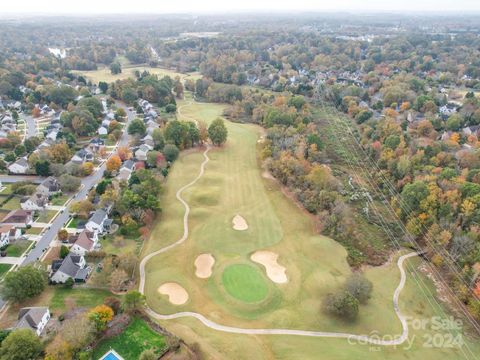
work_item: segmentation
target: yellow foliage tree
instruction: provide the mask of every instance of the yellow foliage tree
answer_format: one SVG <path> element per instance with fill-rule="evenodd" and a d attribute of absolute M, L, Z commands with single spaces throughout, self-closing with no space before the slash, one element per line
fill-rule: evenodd
<path fill-rule="evenodd" d="M 106 165 L 106 169 L 110 172 L 117 171 L 120 167 L 122 162 L 121 161 L 120 157 L 116 154 L 114 155 L 113 155 L 107 160 Z"/>
<path fill-rule="evenodd" d="M 103 305 L 99 305 L 92 309 L 89 313 L 89 318 L 95 325 L 98 331 L 103 331 L 106 327 L 107 323 L 112 320 L 114 315 L 114 311 L 109 306 L 102 304 Z"/>

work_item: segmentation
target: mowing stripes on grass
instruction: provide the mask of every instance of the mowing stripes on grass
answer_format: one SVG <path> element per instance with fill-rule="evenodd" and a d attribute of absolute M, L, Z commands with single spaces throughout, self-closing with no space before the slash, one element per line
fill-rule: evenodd
<path fill-rule="evenodd" d="M 226 267 L 222 275 L 222 282 L 228 294 L 237 299 L 249 303 L 253 303 L 261 301 L 268 295 L 268 287 L 266 282 L 260 272 L 255 267 L 244 264 L 236 264 Z"/>

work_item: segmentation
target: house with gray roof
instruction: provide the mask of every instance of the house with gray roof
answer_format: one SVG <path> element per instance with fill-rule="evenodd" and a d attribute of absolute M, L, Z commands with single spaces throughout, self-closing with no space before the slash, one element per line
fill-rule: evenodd
<path fill-rule="evenodd" d="M 108 216 L 107 212 L 103 209 L 98 209 L 91 215 L 88 221 L 85 226 L 85 227 L 88 231 L 93 232 L 103 233 L 105 230 L 105 222 L 108 218 Z"/>
<path fill-rule="evenodd" d="M 51 317 L 48 307 L 26 307 L 19 310 L 18 320 L 14 328 L 17 329 L 29 329 L 36 333 L 37 336 L 40 336 Z"/>
<path fill-rule="evenodd" d="M 13 174 L 26 174 L 29 169 L 29 165 L 26 157 L 22 157 L 15 162 L 9 165 L 8 168 L 9 172 Z"/>
<path fill-rule="evenodd" d="M 71 160 L 71 162 L 81 165 L 82 164 L 85 162 L 90 162 L 94 160 L 94 156 L 92 152 L 86 149 L 81 149 L 75 153 Z"/>
<path fill-rule="evenodd" d="M 60 186 L 58 181 L 55 177 L 51 176 L 46 179 L 37 187 L 36 192 L 42 194 L 46 196 L 54 195 L 60 191 Z"/>
<path fill-rule="evenodd" d="M 70 253 L 63 259 L 53 260 L 52 265 L 50 279 L 52 283 L 65 283 L 70 277 L 76 282 L 85 282 L 87 279 L 91 271 L 91 268 L 87 266 L 85 259 L 83 256 Z"/>

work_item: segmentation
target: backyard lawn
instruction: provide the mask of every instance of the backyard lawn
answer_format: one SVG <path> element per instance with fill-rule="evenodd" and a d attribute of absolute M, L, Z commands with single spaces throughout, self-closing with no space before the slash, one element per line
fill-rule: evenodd
<path fill-rule="evenodd" d="M 128 239 L 123 236 L 119 235 L 112 235 L 105 238 L 104 240 L 103 237 L 100 241 L 102 248 L 107 254 L 111 254 L 118 255 L 128 253 L 133 253 L 138 254 L 140 248 L 143 241 L 136 239 Z"/>
<path fill-rule="evenodd" d="M 51 205 L 56 206 L 63 206 L 69 198 L 71 196 L 64 194 L 63 194 L 60 196 L 54 197 L 51 202 Z"/>
<path fill-rule="evenodd" d="M 57 211 L 55 210 L 46 210 L 42 211 L 39 211 L 38 214 L 39 215 L 36 221 L 39 222 L 43 223 L 47 223 L 51 221 L 57 213 Z"/>
<path fill-rule="evenodd" d="M 32 235 L 38 235 L 45 229 L 41 227 L 31 227 L 33 228 L 26 229 L 26 230 L 25 234 Z"/>
<path fill-rule="evenodd" d="M 0 278 L 2 278 L 9 270 L 12 266 L 13 265 L 7 264 L 0 264 Z"/>
<path fill-rule="evenodd" d="M 97 360 L 107 352 L 108 350 L 113 349 L 126 360 L 138 360 L 140 355 L 144 350 L 152 348 L 157 349 L 157 354 L 161 354 L 167 346 L 167 343 L 165 337 L 151 329 L 142 319 L 134 318 L 125 330 L 124 332 L 117 336 L 100 342 L 93 352 L 93 359 Z"/>
<path fill-rule="evenodd" d="M 6 204 L 2 205 L 2 209 L 10 211 L 12 210 L 16 210 L 21 208 L 20 203 L 20 197 L 17 197 L 15 196 L 9 200 Z"/>
<path fill-rule="evenodd" d="M 8 195 L 12 193 L 12 184 L 10 183 L 5 183 L 2 185 L 4 189 L 0 192 L 1 195 Z"/>
<path fill-rule="evenodd" d="M 54 292 L 50 302 L 50 307 L 55 310 L 64 310 L 76 307 L 81 307 L 90 308 L 102 304 L 105 298 L 113 295 L 107 290 L 83 288 L 78 288 L 70 289 L 64 288 L 60 285 L 54 287 Z"/>
<path fill-rule="evenodd" d="M 32 241 L 26 240 L 19 240 L 9 245 L 8 246 L 6 250 L 7 254 L 7 256 L 14 257 L 20 257 L 28 248 L 32 243 Z"/>

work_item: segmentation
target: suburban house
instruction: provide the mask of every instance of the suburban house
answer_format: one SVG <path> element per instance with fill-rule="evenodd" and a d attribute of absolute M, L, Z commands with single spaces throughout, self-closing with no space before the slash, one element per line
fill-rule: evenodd
<path fill-rule="evenodd" d="M 93 153 L 97 152 L 105 146 L 105 141 L 102 139 L 98 137 L 94 138 L 90 141 L 89 146 L 90 151 L 95 152 Z"/>
<path fill-rule="evenodd" d="M 144 144 L 142 144 L 135 153 L 135 156 L 137 160 L 146 161 L 148 152 L 152 150 L 152 147 L 148 145 Z"/>
<path fill-rule="evenodd" d="M 7 214 L 3 220 L 2 219 L 2 224 L 12 225 L 16 227 L 24 228 L 31 224 L 33 222 L 33 218 L 32 211 L 31 211 L 20 209 L 16 210 L 13 210 Z"/>
<path fill-rule="evenodd" d="M 131 175 L 135 169 L 135 162 L 132 160 L 126 160 L 122 165 L 118 172 L 117 179 L 122 180 L 128 181 Z"/>
<path fill-rule="evenodd" d="M 107 135 L 108 133 L 108 129 L 106 127 L 102 126 L 100 127 L 99 127 L 98 131 L 97 131 L 99 135 Z"/>
<path fill-rule="evenodd" d="M 71 162 L 78 164 L 82 164 L 85 162 L 90 162 L 94 160 L 94 156 L 93 153 L 86 149 L 81 149 L 75 153 L 71 160 Z"/>
<path fill-rule="evenodd" d="M 37 192 L 32 195 L 31 196 L 22 198 L 20 202 L 20 205 L 23 210 L 43 210 L 47 206 L 49 201 L 48 197 L 41 193 Z"/>
<path fill-rule="evenodd" d="M 21 236 L 21 230 L 12 225 L 7 225 L 3 224 L 5 225 L 0 225 L 0 247 L 3 247 L 7 245 L 12 241 L 16 240 L 17 239 Z"/>
<path fill-rule="evenodd" d="M 480 134 L 480 125 L 475 125 L 473 126 L 469 126 L 465 127 L 462 129 L 462 133 L 466 136 L 472 136 L 470 135 L 477 136 Z"/>
<path fill-rule="evenodd" d="M 85 282 L 90 274 L 91 268 L 86 266 L 86 262 L 83 256 L 69 253 L 62 261 L 62 259 L 54 260 L 52 263 L 52 271 L 50 276 L 50 280 L 54 283 L 65 283 L 70 277 L 76 282 Z"/>
<path fill-rule="evenodd" d="M 83 256 L 88 252 L 94 250 L 96 243 L 97 245 L 98 237 L 96 232 L 92 232 L 84 230 L 80 233 L 72 236 L 69 240 L 71 243 L 72 239 L 73 241 L 72 245 L 70 249 L 70 253 Z"/>
<path fill-rule="evenodd" d="M 153 148 L 154 147 L 154 143 L 153 138 L 150 134 L 147 134 L 146 136 L 141 139 L 142 143 L 147 145 Z"/>
<path fill-rule="evenodd" d="M 53 195 L 60 191 L 60 185 L 58 181 L 55 177 L 51 176 L 46 179 L 37 187 L 36 192 L 44 195 L 48 197 L 49 196 Z"/>
<path fill-rule="evenodd" d="M 28 307 L 20 309 L 18 316 L 18 320 L 15 326 L 15 329 L 29 329 L 35 332 L 39 336 L 40 336 L 51 317 L 50 310 L 46 307 Z"/>
<path fill-rule="evenodd" d="M 108 221 L 108 216 L 107 212 L 103 209 L 98 209 L 91 215 L 88 221 L 85 226 L 86 229 L 91 232 L 104 233 L 102 232 L 107 231 L 108 224 L 107 219 Z"/>
<path fill-rule="evenodd" d="M 26 157 L 22 157 L 13 163 L 8 166 L 8 169 L 10 173 L 15 174 L 26 174 L 29 169 L 29 167 L 28 162 Z"/>

